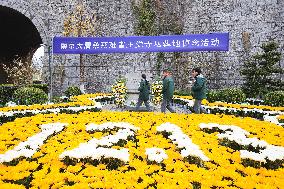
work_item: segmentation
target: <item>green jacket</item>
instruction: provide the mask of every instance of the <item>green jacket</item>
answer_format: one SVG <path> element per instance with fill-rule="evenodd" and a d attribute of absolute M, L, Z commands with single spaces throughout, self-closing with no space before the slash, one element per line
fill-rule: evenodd
<path fill-rule="evenodd" d="M 149 82 L 144 79 L 142 79 L 140 83 L 140 85 L 138 89 L 139 93 L 139 98 L 143 100 L 149 100 L 150 86 Z"/>
<path fill-rule="evenodd" d="M 191 89 L 193 94 L 193 98 L 199 100 L 206 99 L 207 88 L 206 83 L 206 79 L 202 76 L 204 75 L 198 75 L 196 78 L 196 80 L 193 85 Z"/>
<path fill-rule="evenodd" d="M 171 100 L 173 98 L 174 90 L 174 81 L 172 77 L 170 76 L 168 76 L 164 78 L 163 81 L 163 87 L 162 92 L 164 100 L 165 99 Z"/>

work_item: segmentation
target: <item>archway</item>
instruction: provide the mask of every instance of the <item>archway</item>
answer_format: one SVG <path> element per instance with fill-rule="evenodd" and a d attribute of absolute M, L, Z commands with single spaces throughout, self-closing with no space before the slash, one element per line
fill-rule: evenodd
<path fill-rule="evenodd" d="M 13 66 L 13 60 L 18 57 L 19 57 L 27 61 L 31 61 L 34 53 L 40 46 L 43 42 L 37 29 L 31 21 L 31 20 L 21 13 L 11 8 L 3 6 L 0 6 L 0 23 L 1 27 L 0 34 L 0 39 L 1 43 L 0 48 L 0 61 L 1 65 L 0 70 L 0 83 L 7 83 L 7 75 L 3 69 L 2 64 L 9 66 Z"/>

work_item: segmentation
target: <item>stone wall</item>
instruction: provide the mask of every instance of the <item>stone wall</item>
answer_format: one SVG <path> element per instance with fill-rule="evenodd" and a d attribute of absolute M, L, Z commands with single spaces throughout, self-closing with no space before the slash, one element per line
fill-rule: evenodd
<path fill-rule="evenodd" d="M 284 35 L 284 8 L 283 10 L 284 1 L 278 0 L 263 0 L 259 1 L 249 0 L 235 0 L 225 1 L 203 0 L 201 1 L 186 1 L 185 8 L 191 14 L 185 14 L 184 21 L 185 19 L 184 33 L 203 33 L 223 31 L 230 32 L 230 51 L 225 53 L 215 53 L 211 54 L 205 53 L 194 53 L 193 58 L 194 62 L 199 61 L 210 62 L 213 67 L 216 66 L 217 77 L 215 72 L 211 78 L 211 87 L 215 87 L 230 86 L 234 85 L 238 86 L 242 83 L 242 79 L 240 75 L 239 71 L 244 61 L 250 56 L 260 51 L 259 46 L 264 42 L 266 42 L 272 39 L 280 43 L 281 51 L 283 55 L 284 43 L 283 44 Z M 284 59 L 282 59 L 281 65 L 284 66 Z"/>
<path fill-rule="evenodd" d="M 284 54 L 284 0 L 222 0 L 218 1 L 210 0 L 171 0 L 165 1 L 159 0 L 155 0 L 156 11 L 162 11 L 156 14 L 165 19 L 163 23 L 165 27 L 170 27 L 177 22 L 182 28 L 182 34 L 188 34 L 195 33 L 230 32 L 230 52 L 209 52 L 171 53 L 165 53 L 163 67 L 172 66 L 175 70 L 174 75 L 177 81 L 178 88 L 183 89 L 187 89 L 190 85 L 188 81 L 190 76 L 190 71 L 194 66 L 199 65 L 203 67 L 205 74 L 209 79 L 209 88 L 219 88 L 229 86 L 241 86 L 242 80 L 239 71 L 243 63 L 249 56 L 254 54 L 260 50 L 259 46 L 263 43 L 272 39 L 279 42 L 282 54 Z M 146 73 L 150 81 L 154 79 L 158 73 L 157 66 L 157 53 L 136 53 L 132 54 L 108 54 L 88 55 L 84 56 L 85 68 L 86 75 L 85 86 L 88 92 L 109 91 L 112 83 L 121 75 L 127 77 L 128 81 L 128 86 L 131 90 L 135 91 L 138 86 L 141 73 Z M 29 18 L 37 28 L 46 47 L 51 46 L 52 36 L 62 36 L 63 24 L 64 19 L 77 3 L 77 0 L 70 1 L 62 0 L 2 0 L 0 4 L 17 10 Z M 86 0 L 82 2 L 85 3 L 89 12 L 96 12 L 99 24 L 97 30 L 97 36 L 128 36 L 135 35 L 135 25 L 137 21 L 133 11 L 133 3 L 139 4 L 143 0 Z M 71 85 L 79 85 L 79 55 L 55 55 L 53 65 L 53 79 L 55 92 L 59 94 Z M 46 51 L 44 72 L 45 74 L 45 81 L 48 82 L 48 47 Z M 165 30 L 163 34 L 172 34 L 173 31 Z M 284 68 L 284 57 L 281 64 Z"/>

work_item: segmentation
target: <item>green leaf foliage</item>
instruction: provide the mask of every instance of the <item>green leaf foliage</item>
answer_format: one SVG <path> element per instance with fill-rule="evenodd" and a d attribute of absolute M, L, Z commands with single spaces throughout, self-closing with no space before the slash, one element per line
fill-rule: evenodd
<path fill-rule="evenodd" d="M 17 87 L 11 84 L 2 84 L 4 85 L 0 85 L 0 106 L 3 106 L 8 102 L 12 100 L 12 97 L 14 92 L 17 88 Z"/>
<path fill-rule="evenodd" d="M 29 85 L 29 87 L 32 87 L 42 89 L 47 95 L 48 93 L 48 85 L 46 84 L 31 84 L 33 85 Z"/>
<path fill-rule="evenodd" d="M 267 105 L 279 107 L 284 107 L 284 91 L 276 91 L 274 92 L 270 92 L 265 95 L 264 99 L 264 103 Z"/>
<path fill-rule="evenodd" d="M 80 89 L 78 88 L 80 87 L 74 86 L 70 86 L 70 88 L 69 86 L 65 92 L 64 92 L 66 96 L 70 97 L 71 96 L 75 96 L 83 94 L 82 93 Z"/>
<path fill-rule="evenodd" d="M 244 77 L 245 81 L 243 88 L 244 92 L 246 93 L 248 97 L 258 97 L 262 98 L 265 94 L 271 91 L 284 90 L 284 83 L 281 79 L 281 74 L 284 73 L 279 63 L 281 59 L 281 54 L 278 50 L 278 44 L 274 42 L 264 43 L 261 47 L 262 53 L 254 55 L 251 59 L 244 63 L 241 73 Z"/>
<path fill-rule="evenodd" d="M 229 103 L 241 103 L 245 101 L 246 97 L 245 93 L 240 89 L 238 88 L 225 88 L 227 89 L 217 90 L 212 90 L 208 92 L 207 96 L 207 100 L 210 102 L 221 101 Z"/>
<path fill-rule="evenodd" d="M 32 87 L 21 87 L 14 92 L 13 97 L 13 101 L 14 101 L 19 104 L 24 105 L 41 104 L 46 103 L 48 99 L 48 97 L 46 93 L 41 89 Z"/>
<path fill-rule="evenodd" d="M 141 5 L 135 5 L 133 6 L 135 17 L 136 15 L 137 20 L 137 24 L 135 29 L 135 33 L 138 35 L 142 35 L 147 36 L 156 35 L 157 32 L 156 29 L 155 25 L 156 15 L 155 11 L 153 10 L 154 4 L 153 6 L 153 1 L 149 0 L 143 0 L 141 3 Z"/>

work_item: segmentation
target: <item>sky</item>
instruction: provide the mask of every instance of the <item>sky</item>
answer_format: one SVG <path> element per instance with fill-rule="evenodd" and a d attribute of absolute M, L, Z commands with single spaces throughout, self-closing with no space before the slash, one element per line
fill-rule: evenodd
<path fill-rule="evenodd" d="M 33 57 L 32 61 L 34 66 L 37 68 L 41 68 L 43 63 L 42 57 L 44 56 L 44 46 L 42 46 L 38 48 L 34 54 Z"/>

